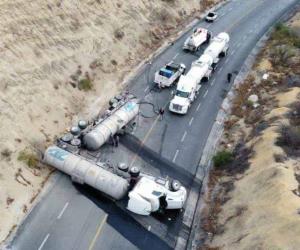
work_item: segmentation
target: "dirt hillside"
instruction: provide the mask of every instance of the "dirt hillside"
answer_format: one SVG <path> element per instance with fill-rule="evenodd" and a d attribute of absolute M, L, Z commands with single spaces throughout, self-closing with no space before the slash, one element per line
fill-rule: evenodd
<path fill-rule="evenodd" d="M 245 81 L 236 89 L 231 112 L 225 125 L 225 132 L 219 150 L 219 159 L 214 158 L 215 166 L 212 171 L 209 183 L 209 190 L 207 198 L 208 204 L 204 211 L 203 226 L 208 235 L 206 244 L 202 249 L 248 249 L 274 249 L 297 250 L 300 245 L 300 106 L 300 38 L 298 34 L 300 16 L 298 12 L 287 24 L 277 25 L 267 44 L 258 57 L 256 64 Z M 250 95 L 256 95 L 258 99 L 257 103 L 252 102 Z"/>
<path fill-rule="evenodd" d="M 98 112 L 106 101 L 121 89 L 121 81 L 133 67 L 162 44 L 164 38 L 173 34 L 195 16 L 199 15 L 201 9 L 214 2 L 194 0 L 128 0 L 124 1 L 94 0 L 79 1 L 73 0 L 20 0 L 14 1 L 2 0 L 0 4 L 1 25 L 0 32 L 0 134 L 0 212 L 1 216 L 0 229 L 0 242 L 4 240 L 11 229 L 17 225 L 31 207 L 32 203 L 49 175 L 50 170 L 41 166 L 37 160 L 38 156 L 37 152 L 53 141 L 54 137 L 70 126 L 71 122 L 81 117 L 89 117 Z"/>

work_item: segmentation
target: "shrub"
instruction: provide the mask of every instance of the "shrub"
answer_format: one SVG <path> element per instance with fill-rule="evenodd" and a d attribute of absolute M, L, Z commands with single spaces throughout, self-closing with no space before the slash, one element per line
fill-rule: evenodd
<path fill-rule="evenodd" d="M 278 23 L 275 27 L 275 29 L 271 36 L 271 39 L 276 41 L 288 44 L 298 48 L 300 48 L 300 37 L 287 26 L 281 23 Z"/>
<path fill-rule="evenodd" d="M 215 167 L 221 167 L 225 166 L 233 161 L 233 156 L 232 152 L 231 152 L 224 150 L 216 153 L 213 158 L 213 162 Z"/>
<path fill-rule="evenodd" d="M 6 148 L 7 149 L 3 149 L 1 152 L 1 156 L 6 159 L 10 159 L 10 157 L 12 153 L 12 151 Z"/>
<path fill-rule="evenodd" d="M 300 102 L 297 102 L 292 105 L 292 109 L 289 114 L 289 117 L 292 125 L 296 126 L 300 126 Z"/>
<path fill-rule="evenodd" d="M 92 89 L 92 85 L 93 87 L 91 80 L 86 78 L 85 79 L 81 79 L 78 84 L 78 88 L 81 90 L 87 91 Z"/>
<path fill-rule="evenodd" d="M 38 166 L 39 160 L 36 154 L 32 152 L 26 151 L 28 150 L 22 150 L 24 151 L 20 151 L 18 156 L 18 160 L 24 162 L 28 167 L 32 168 L 36 168 Z"/>
<path fill-rule="evenodd" d="M 123 38 L 125 34 L 124 31 L 120 30 L 122 29 L 118 29 L 116 30 L 115 30 L 114 34 L 115 38 L 119 39 L 117 40 L 122 40 L 122 38 Z"/>
<path fill-rule="evenodd" d="M 299 156 L 300 154 L 300 127 L 298 126 L 292 126 L 282 125 L 279 131 L 280 135 L 277 140 L 277 145 L 281 146 L 286 152 L 289 155 Z"/>

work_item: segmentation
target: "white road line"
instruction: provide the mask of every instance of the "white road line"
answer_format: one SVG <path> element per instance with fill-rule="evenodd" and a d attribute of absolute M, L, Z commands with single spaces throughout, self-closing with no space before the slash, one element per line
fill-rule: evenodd
<path fill-rule="evenodd" d="M 225 62 L 226 64 L 229 60 L 229 57 L 227 57 L 227 60 L 226 58 Z"/>
<path fill-rule="evenodd" d="M 177 59 L 175 58 L 180 54 L 178 53 L 173 57 L 173 59 Z"/>
<path fill-rule="evenodd" d="M 223 66 L 219 68 L 219 72 L 222 71 L 223 67 Z"/>
<path fill-rule="evenodd" d="M 69 204 L 69 202 L 67 202 L 64 206 L 60 213 L 57 217 L 57 219 L 60 219 L 65 211 Z"/>
<path fill-rule="evenodd" d="M 215 85 L 214 84 L 216 79 L 213 79 L 210 83 L 211 86 Z"/>
<path fill-rule="evenodd" d="M 48 239 L 50 235 L 49 232 L 45 237 L 43 241 L 39 247 L 38 250 L 41 250 L 45 244 Z"/>
<path fill-rule="evenodd" d="M 207 89 L 203 96 L 205 98 L 208 93 L 208 91 Z"/>
<path fill-rule="evenodd" d="M 235 50 L 233 50 L 230 55 L 231 57 L 235 52 Z"/>
<path fill-rule="evenodd" d="M 184 141 L 187 134 L 187 132 L 185 131 L 181 139 L 181 143 L 182 142 Z"/>
<path fill-rule="evenodd" d="M 228 9 L 228 11 L 232 11 L 234 9 L 232 7 Z"/>
<path fill-rule="evenodd" d="M 173 162 L 175 162 L 178 154 L 179 152 L 179 150 L 177 149 L 172 161 Z"/>
<path fill-rule="evenodd" d="M 196 109 L 196 111 L 198 111 L 201 105 L 201 103 L 199 103 Z"/>
<path fill-rule="evenodd" d="M 149 88 L 149 86 L 147 86 L 144 90 L 144 92 L 147 92 Z"/>
<path fill-rule="evenodd" d="M 189 122 L 189 125 L 190 127 L 194 119 L 194 117 L 192 117 Z"/>

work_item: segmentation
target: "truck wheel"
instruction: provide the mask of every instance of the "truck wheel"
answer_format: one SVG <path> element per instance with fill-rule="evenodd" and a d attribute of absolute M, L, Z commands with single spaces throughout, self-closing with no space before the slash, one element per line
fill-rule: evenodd
<path fill-rule="evenodd" d="M 175 180 L 173 180 L 171 184 L 171 190 L 176 192 L 177 191 L 181 188 L 181 183 L 179 181 Z"/>

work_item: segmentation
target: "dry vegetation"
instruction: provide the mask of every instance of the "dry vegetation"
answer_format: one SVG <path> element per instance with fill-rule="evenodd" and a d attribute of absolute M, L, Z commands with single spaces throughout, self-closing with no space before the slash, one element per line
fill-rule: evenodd
<path fill-rule="evenodd" d="M 5 0 L 1 2 L 0 54 L 1 52 L 0 93 L 0 179 L 1 183 L 0 202 L 1 223 L 0 228 L 0 242 L 2 242 L 21 220 L 38 194 L 51 172 L 48 168 L 41 167 L 38 163 L 39 152 L 52 142 L 56 135 L 63 132 L 73 121 L 95 115 L 104 104 L 123 87 L 121 83 L 124 78 L 137 65 L 161 45 L 166 38 L 174 35 L 205 8 L 217 1 L 202 1 L 205 6 L 200 6 L 199 0 L 170 0 L 166 1 L 158 0 L 149 1 L 139 0 L 116 1 L 104 0 L 76 1 L 66 0 L 62 1 L 30 0 L 11 1 Z"/>
<path fill-rule="evenodd" d="M 207 205 L 204 210 L 202 220 L 203 229 L 207 234 L 207 240 L 199 249 L 298 249 L 299 245 L 300 221 L 299 211 L 300 205 L 300 166 L 299 162 L 300 152 L 300 59 L 299 36 L 293 28 L 295 24 L 299 26 L 300 15 L 298 13 L 288 25 L 281 24 L 277 25 L 266 46 L 260 53 L 256 64 L 246 80 L 235 89 L 235 97 L 232 104 L 231 114 L 225 124 L 225 131 L 219 150 L 214 159 L 215 166 L 210 175 L 206 197 Z M 252 95 L 258 95 L 258 106 L 247 99 Z M 223 152 L 232 152 L 232 159 L 227 155 Z M 263 74 L 268 74 L 268 79 L 263 79 Z"/>

